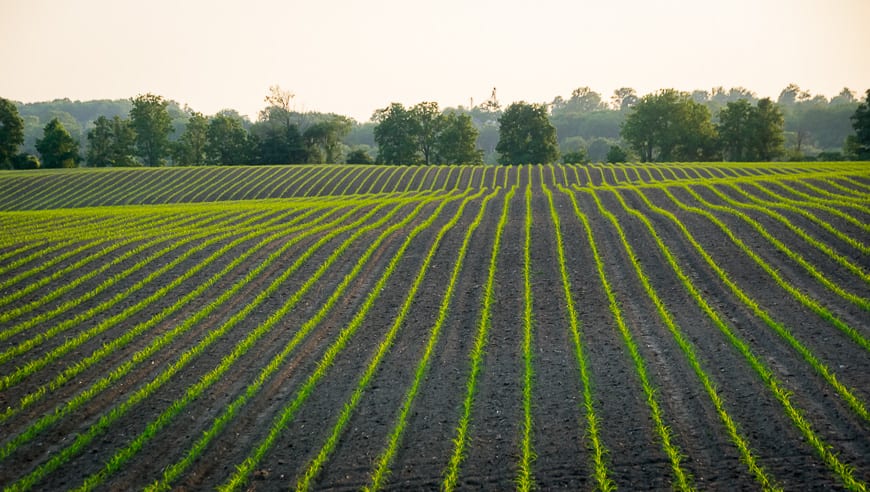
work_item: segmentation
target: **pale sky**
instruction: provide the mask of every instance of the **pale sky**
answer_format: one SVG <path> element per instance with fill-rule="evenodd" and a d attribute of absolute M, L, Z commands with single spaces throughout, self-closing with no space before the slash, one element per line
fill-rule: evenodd
<path fill-rule="evenodd" d="M 513 101 L 550 102 L 557 94 L 567 98 L 575 87 L 589 86 L 608 100 L 614 89 L 633 86 L 642 95 L 665 87 L 686 90 L 741 86 L 774 99 L 785 86 L 794 82 L 806 91 L 831 97 L 847 86 L 861 96 L 870 85 L 870 0 L 367 0 L 209 0 L 0 0 L 0 97 L 27 102 L 67 97 L 76 100 L 128 98 L 151 91 L 209 115 L 228 107 L 255 119 L 270 85 L 278 85 L 294 93 L 296 109 L 340 113 L 366 122 L 374 111 L 396 101 L 408 105 L 436 100 L 442 107 L 482 103 L 496 86 L 502 105 Z"/>

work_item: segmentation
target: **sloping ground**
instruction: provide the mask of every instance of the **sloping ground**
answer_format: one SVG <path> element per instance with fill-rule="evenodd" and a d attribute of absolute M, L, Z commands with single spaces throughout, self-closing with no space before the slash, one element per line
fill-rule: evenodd
<path fill-rule="evenodd" d="M 754 164 L 694 164 L 486 167 L 307 166 L 63 171 L 0 173 L 0 289 L 0 482 L 8 489 L 264 489 L 557 489 L 866 489 L 870 476 L 870 174 L 866 163 Z"/>

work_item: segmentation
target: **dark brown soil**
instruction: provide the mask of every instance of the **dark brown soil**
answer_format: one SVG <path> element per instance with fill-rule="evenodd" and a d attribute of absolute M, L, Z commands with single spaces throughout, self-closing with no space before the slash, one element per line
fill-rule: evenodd
<path fill-rule="evenodd" d="M 731 183 L 755 197 L 770 200 L 751 181 L 798 203 L 813 195 L 840 211 L 866 224 L 869 219 L 868 170 L 816 163 L 816 178 L 791 176 L 809 169 L 770 164 L 753 168 L 720 164 L 651 167 L 598 165 L 568 169 L 532 168 L 409 168 L 375 167 L 288 167 L 104 171 L 91 175 L 101 188 L 87 188 L 87 173 L 75 173 L 64 186 L 82 186 L 82 190 L 61 190 L 57 175 L 0 177 L 0 191 L 17 186 L 27 197 L 0 197 L 2 210 L 136 203 L 201 202 L 288 197 L 285 222 L 314 207 L 321 207 L 306 220 L 350 210 L 353 197 L 323 205 L 316 195 L 386 190 L 474 194 L 483 187 L 517 185 L 497 256 L 492 311 L 458 484 L 463 489 L 507 490 L 517 487 L 523 430 L 523 296 L 524 189 L 531 175 L 532 399 L 532 479 L 540 490 L 597 488 L 581 377 L 560 276 L 555 229 L 543 186 L 553 192 L 591 390 L 608 476 L 622 490 L 666 490 L 675 486 L 674 472 L 651 413 L 638 371 L 612 311 L 617 309 L 639 354 L 690 483 L 702 490 L 755 490 L 761 488 L 745 464 L 709 394 L 641 282 L 620 236 L 620 228 L 645 274 L 765 473 L 784 490 L 843 489 L 844 481 L 819 455 L 762 377 L 688 292 L 645 224 L 630 209 L 646 217 L 687 278 L 752 355 L 784 389 L 813 432 L 865 487 L 870 479 L 870 421 L 856 412 L 794 346 L 804 347 L 866 407 L 870 399 L 870 356 L 865 348 L 787 292 L 708 217 L 683 208 L 654 185 L 633 189 L 628 183 L 679 182 L 668 189 L 685 205 L 708 210 L 723 226 L 788 282 L 867 339 L 870 335 L 869 313 L 823 285 L 737 215 L 707 207 L 678 184 L 682 180 L 710 204 L 727 205 L 709 186 L 740 203 L 750 203 Z M 135 354 L 206 307 L 300 231 L 253 249 L 262 236 L 240 243 L 167 294 L 19 382 L 0 388 L 0 409 L 16 409 L 33 391 L 47 391 L 23 410 L 0 415 L 0 485 L 16 488 L 30 473 L 40 473 L 31 488 L 50 491 L 73 488 L 101 470 L 176 402 L 179 410 L 99 483 L 103 489 L 128 490 L 151 485 L 184 456 L 234 401 L 239 401 L 266 366 L 318 312 L 381 233 L 416 207 L 426 194 L 410 193 L 411 203 L 390 203 L 367 221 L 373 223 L 398 205 L 399 213 L 352 243 L 297 302 L 214 382 L 189 401 L 178 403 L 291 297 L 353 232 L 336 234 L 242 319 L 164 382 L 158 376 L 248 305 L 329 230 L 296 243 L 235 294 L 150 357 L 133 359 Z M 425 204 L 408 224 L 386 237 L 324 315 L 171 485 L 182 490 L 212 489 L 225 483 L 261 444 L 291 401 L 301 402 L 245 478 L 245 489 L 272 490 L 292 489 L 325 443 L 400 309 L 438 233 L 457 212 L 461 200 L 454 200 L 411 242 L 382 292 L 371 292 L 412 229 L 432 215 L 442 197 Z M 441 489 L 463 407 L 491 251 L 507 189 L 498 190 L 473 236 L 427 370 L 423 374 L 388 474 L 387 488 L 399 490 Z M 473 199 L 436 249 L 405 320 L 311 486 L 318 490 L 351 490 L 366 486 L 388 442 L 439 313 L 462 241 L 484 198 Z M 147 297 L 237 237 L 233 235 L 214 243 L 117 301 L 112 298 L 200 243 L 180 246 L 101 293 L 20 334 L 1 335 L 4 352 L 66 320 L 81 317 L 71 328 L 0 365 L 2 377 Z M 770 209 L 865 270 L 863 277 L 842 266 L 768 214 L 746 207 L 739 209 L 843 289 L 865 299 L 870 298 L 869 257 L 794 210 Z M 57 388 L 43 387 L 64 370 L 161 311 L 223 269 L 234 257 L 251 255 L 198 296 L 118 350 Z M 3 238 L 28 230 L 27 240 L 4 242 L 0 250 L 7 265 L 36 251 L 13 252 L 32 241 L 37 230 L 81 226 L 79 214 L 0 214 Z M 56 301 L 0 325 L 0 332 L 80 296 L 162 247 L 163 242 L 85 282 Z M 639 193 L 673 215 L 745 295 L 794 338 L 790 343 L 725 283 L 672 219 L 648 206 Z M 106 265 L 138 242 L 99 258 L 2 308 L 1 312 L 39 299 L 80 276 Z M 299 394 L 370 295 L 377 295 L 371 309 L 308 394 Z M 867 246 L 867 230 L 825 208 L 796 205 Z M 112 371 L 135 359 L 131 371 L 71 410 L 66 406 Z M 3 290 L 6 296 L 99 250 L 91 247 Z M 264 222 L 284 211 L 270 202 L 240 202 L 235 224 L 260 212 Z M 571 195 L 587 221 L 616 305 L 610 305 L 583 221 L 574 212 Z M 41 264 L 39 259 L 0 274 L 0 283 Z M 222 213 L 219 203 L 195 206 L 199 218 Z M 184 211 L 156 206 L 153 221 Z M 53 421 L 29 437 L 20 437 L 42 418 Z M 129 399 L 151 383 L 156 386 L 141 402 Z M 98 315 L 86 314 L 106 301 L 116 303 Z M 349 224 L 374 207 L 374 202 L 344 221 Z M 851 178 L 825 180 L 827 169 Z M 123 207 L 98 219 L 123 218 Z M 600 210 L 592 192 L 619 227 Z M 52 463 L 67 448 L 70 457 Z"/>

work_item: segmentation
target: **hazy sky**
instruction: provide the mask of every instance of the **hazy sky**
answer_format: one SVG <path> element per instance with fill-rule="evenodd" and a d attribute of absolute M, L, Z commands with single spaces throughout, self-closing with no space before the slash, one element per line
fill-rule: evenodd
<path fill-rule="evenodd" d="M 255 119 L 270 85 L 276 84 L 296 94 L 295 103 L 298 110 L 331 111 L 367 121 L 373 111 L 395 101 L 408 105 L 435 99 L 442 107 L 482 103 L 496 86 L 502 104 L 513 101 L 548 102 L 558 95 L 567 97 L 575 87 L 588 86 L 608 97 L 619 87 L 632 87 L 642 94 L 669 87 L 685 90 L 740 86 L 774 98 L 792 81 L 814 94 L 836 95 L 845 85 L 861 95 L 870 85 L 870 0 L 366 0 L 209 0 L 0 0 L 0 97 L 28 102 L 67 97 L 80 100 L 128 98 L 144 92 L 156 93 L 207 114 L 230 107 Z"/>

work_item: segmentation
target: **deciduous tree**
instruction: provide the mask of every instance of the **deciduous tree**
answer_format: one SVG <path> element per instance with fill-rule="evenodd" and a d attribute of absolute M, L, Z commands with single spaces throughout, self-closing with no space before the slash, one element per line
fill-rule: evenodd
<path fill-rule="evenodd" d="M 439 163 L 448 164 L 478 164 L 483 163 L 483 151 L 477 147 L 478 131 L 473 124 L 471 117 L 467 114 L 450 111 L 441 115 L 440 131 L 436 139 L 436 152 Z"/>
<path fill-rule="evenodd" d="M 249 163 L 250 157 L 248 134 L 243 125 L 241 120 L 229 115 L 219 113 L 210 120 L 206 133 L 206 152 L 209 163 L 221 165 L 235 165 Z"/>
<path fill-rule="evenodd" d="M 190 114 L 184 131 L 180 136 L 174 147 L 174 156 L 175 160 L 178 165 L 192 166 L 204 165 L 207 161 L 207 154 L 209 119 L 201 113 L 195 111 Z"/>
<path fill-rule="evenodd" d="M 347 154 L 346 161 L 347 164 L 372 164 L 373 161 L 369 154 L 363 149 L 359 148 L 351 151 Z"/>
<path fill-rule="evenodd" d="M 432 164 L 435 156 L 438 136 L 441 131 L 443 124 L 443 120 L 437 102 L 421 102 L 414 106 L 410 109 L 411 123 L 411 127 L 417 143 L 417 148 L 422 156 L 424 164 Z"/>
<path fill-rule="evenodd" d="M 343 116 L 333 115 L 308 127 L 303 134 L 303 139 L 305 142 L 308 153 L 308 161 L 312 163 L 337 163 L 341 152 L 341 138 L 349 133 L 352 126 L 351 120 Z"/>
<path fill-rule="evenodd" d="M 415 124 L 412 112 L 407 109 L 400 103 L 393 103 L 389 106 L 376 111 L 372 118 L 378 123 L 374 130 L 374 135 L 378 148 L 377 162 L 389 164 L 415 164 L 421 162 L 418 150 Z"/>
<path fill-rule="evenodd" d="M 559 153 L 555 127 L 550 123 L 545 104 L 531 104 L 524 102 L 510 104 L 499 119 L 500 127 L 500 137 L 496 149 L 499 154 L 498 160 L 500 164 L 546 163 L 559 161 Z"/>
<path fill-rule="evenodd" d="M 58 119 L 54 118 L 44 127 L 43 138 L 37 139 L 36 147 L 41 156 L 44 167 L 49 168 L 68 168 L 77 167 L 80 160 L 79 151 L 79 143 L 71 137 L 69 133 Z"/>
<path fill-rule="evenodd" d="M 24 140 L 24 123 L 19 113 L 17 108 L 13 102 L 4 98 L 0 98 L 0 168 L 7 168 L 12 167 L 13 160 Z"/>
<path fill-rule="evenodd" d="M 870 88 L 865 93 L 864 101 L 860 104 L 851 117 L 852 126 L 856 134 L 847 138 L 846 147 L 847 153 L 852 157 L 861 160 L 870 160 Z"/>
<path fill-rule="evenodd" d="M 100 116 L 95 120 L 93 128 L 88 131 L 87 136 L 88 147 L 86 156 L 89 167 L 109 167 L 113 166 L 113 135 L 112 122 L 104 116 Z"/>
<path fill-rule="evenodd" d="M 88 164 L 93 167 L 128 167 L 141 165 L 135 158 L 135 133 L 128 120 L 115 116 L 111 120 L 101 115 L 94 123 L 94 127 L 88 132 L 87 137 L 88 144 L 87 159 Z"/>
<path fill-rule="evenodd" d="M 148 93 L 132 99 L 133 106 L 130 112 L 131 124 L 136 134 L 136 146 L 138 155 L 142 158 L 145 165 L 153 167 L 164 165 L 170 148 L 169 136 L 172 131 L 172 120 L 167 110 L 168 102 L 158 95 Z"/>
<path fill-rule="evenodd" d="M 643 162 L 681 160 L 685 161 L 714 159 L 716 155 L 716 136 L 709 111 L 706 107 L 692 100 L 690 94 L 671 89 L 667 89 L 651 94 L 645 95 L 631 110 L 622 126 L 621 136 L 639 155 Z"/>

